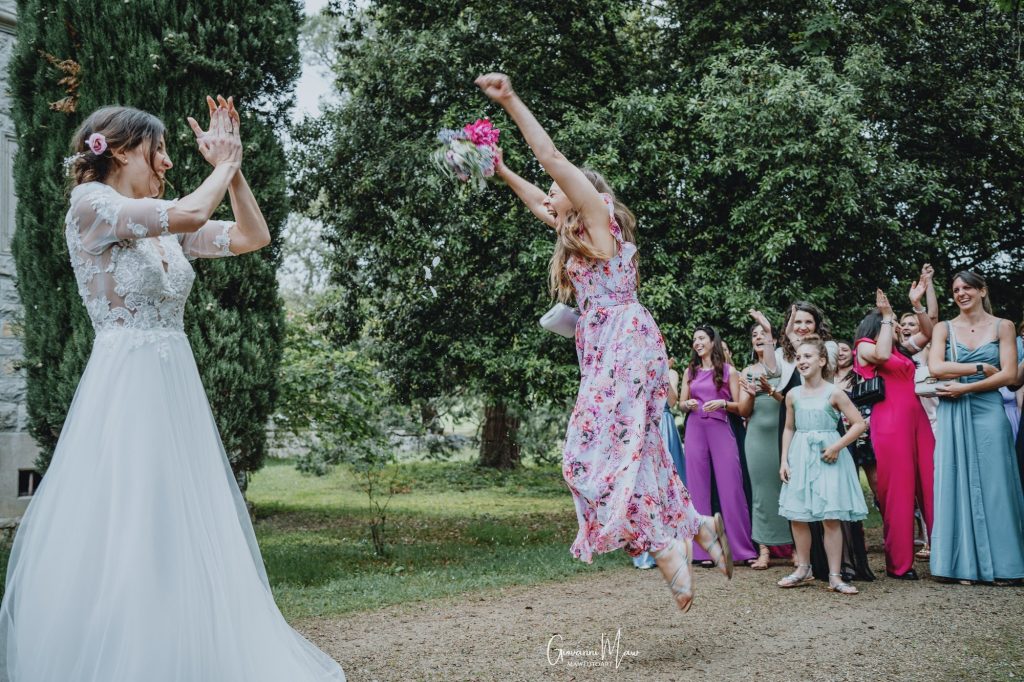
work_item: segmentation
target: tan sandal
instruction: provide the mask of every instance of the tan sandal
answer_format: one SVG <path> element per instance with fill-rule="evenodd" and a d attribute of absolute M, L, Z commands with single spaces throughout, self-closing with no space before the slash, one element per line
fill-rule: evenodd
<path fill-rule="evenodd" d="M 859 594 L 859 590 L 857 588 L 842 580 L 842 573 L 829 573 L 830 580 L 827 589 L 831 591 L 846 595 L 854 595 Z M 839 582 L 833 585 L 830 578 L 835 577 L 839 578 Z"/>
<path fill-rule="evenodd" d="M 753 570 L 766 570 L 769 568 L 770 556 L 770 552 L 768 546 L 761 544 L 763 545 L 759 545 L 759 557 L 748 566 Z"/>
<path fill-rule="evenodd" d="M 930 559 L 930 548 L 928 544 L 925 544 L 922 548 L 915 553 L 915 558 L 922 561 Z"/>
<path fill-rule="evenodd" d="M 777 582 L 777 586 L 781 588 L 793 588 L 809 584 L 814 582 L 813 572 L 810 564 L 804 565 L 797 564 L 797 570 Z M 805 573 L 802 569 L 807 569 Z"/>
<path fill-rule="evenodd" d="M 654 554 L 655 559 L 659 564 L 677 557 L 680 563 L 673 573 L 671 579 L 667 580 L 669 588 L 680 610 L 684 613 L 688 612 L 692 605 L 693 601 L 692 577 L 690 555 L 687 542 L 674 539 L 670 544 L 658 552 Z M 671 566 L 665 568 L 671 571 Z"/>
<path fill-rule="evenodd" d="M 698 533 L 698 541 L 711 558 L 714 566 L 720 570 L 731 581 L 734 566 L 731 551 L 725 531 L 724 521 L 720 513 L 715 513 L 713 517 L 704 516 L 702 520 L 702 526 L 711 521 L 710 531 L 713 535 L 712 539 L 705 545 L 700 542 Z"/>

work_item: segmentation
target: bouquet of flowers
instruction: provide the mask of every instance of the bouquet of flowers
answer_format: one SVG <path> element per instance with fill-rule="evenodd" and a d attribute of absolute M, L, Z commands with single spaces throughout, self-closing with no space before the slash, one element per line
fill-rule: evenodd
<path fill-rule="evenodd" d="M 490 120 L 485 118 L 466 125 L 461 129 L 442 129 L 436 138 L 443 145 L 433 153 L 431 158 L 442 172 L 463 182 L 470 182 L 475 191 L 482 191 L 486 185 L 486 178 L 494 176 L 499 156 L 497 145 L 500 131 L 492 126 Z"/>

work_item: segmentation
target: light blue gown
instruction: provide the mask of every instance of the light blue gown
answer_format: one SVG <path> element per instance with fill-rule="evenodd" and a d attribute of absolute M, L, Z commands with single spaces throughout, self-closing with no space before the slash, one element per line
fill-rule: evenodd
<path fill-rule="evenodd" d="M 671 410 L 666 402 L 663 412 L 660 427 L 662 437 L 671 456 L 677 473 L 684 484 L 686 483 L 686 471 L 684 453 L 682 442 Z"/>
<path fill-rule="evenodd" d="M 988 582 L 998 579 L 1024 578 L 1024 500 L 1011 431 L 999 390 L 970 393 L 953 400 L 943 399 L 939 403 L 935 457 L 934 525 L 932 535 L 930 567 L 933 575 L 946 578 Z M 984 363 L 1000 367 L 998 340 L 973 350 L 957 343 L 957 363 Z M 961 377 L 960 382 L 971 383 L 981 380 L 981 376 Z M 947 341 L 946 359 L 953 361 Z"/>

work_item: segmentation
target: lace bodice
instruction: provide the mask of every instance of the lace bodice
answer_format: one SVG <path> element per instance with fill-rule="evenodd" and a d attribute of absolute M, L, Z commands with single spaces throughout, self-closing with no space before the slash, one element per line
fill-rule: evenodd
<path fill-rule="evenodd" d="M 151 198 L 135 199 L 123 196 L 109 185 L 92 181 L 73 188 L 65 229 L 69 251 L 79 290 L 96 331 L 119 328 L 182 330 L 185 301 L 191 289 L 195 275 L 189 259 L 229 256 L 230 232 L 234 222 L 210 221 L 194 233 L 174 235 L 168 231 L 168 209 L 175 202 Z"/>

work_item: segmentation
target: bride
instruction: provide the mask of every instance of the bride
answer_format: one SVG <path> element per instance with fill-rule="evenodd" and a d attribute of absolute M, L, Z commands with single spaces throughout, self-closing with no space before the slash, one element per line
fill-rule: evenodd
<path fill-rule="evenodd" d="M 229 256 L 255 251 L 271 242 L 266 222 L 241 170 L 240 120 L 232 100 L 207 98 L 211 119 L 207 132 L 189 117 L 201 153 L 214 169 L 194 192 L 176 201 L 161 200 L 165 173 L 173 167 L 165 147 L 163 122 L 148 113 L 125 107 L 105 107 L 90 115 L 75 134 L 70 165 L 74 183 L 64 230 L 78 287 L 96 332 L 93 350 L 72 402 L 50 468 L 26 512 L 13 545 L 0 614 L 0 679 L 15 682 L 267 682 L 344 681 L 340 666 L 287 625 L 274 601 L 247 511 L 229 465 L 183 327 L 184 304 L 195 276 L 189 259 Z M 228 192 L 235 222 L 209 220 Z"/>

